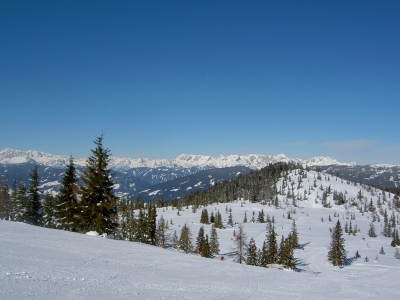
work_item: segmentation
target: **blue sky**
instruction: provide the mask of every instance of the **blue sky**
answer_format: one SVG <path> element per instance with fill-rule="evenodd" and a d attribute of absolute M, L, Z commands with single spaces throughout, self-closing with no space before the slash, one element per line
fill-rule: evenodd
<path fill-rule="evenodd" d="M 94 139 L 104 132 L 104 143 L 114 155 L 122 157 L 172 158 L 182 153 L 212 155 L 246 154 L 255 153 L 275 155 L 282 152 L 288 156 L 306 159 L 315 156 L 330 156 L 345 162 L 400 164 L 400 1 L 28 1 L 6 1 L 0 2 L 0 89 L 1 113 L 0 149 L 36 150 L 79 158 L 90 155 Z"/>

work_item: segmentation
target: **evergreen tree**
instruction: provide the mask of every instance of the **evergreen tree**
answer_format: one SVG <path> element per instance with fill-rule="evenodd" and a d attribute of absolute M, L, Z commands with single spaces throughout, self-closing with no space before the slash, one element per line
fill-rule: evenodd
<path fill-rule="evenodd" d="M 373 221 L 372 223 L 371 221 L 370 226 L 368 233 L 368 236 L 370 237 L 374 237 L 378 236 L 376 234 L 375 228 L 373 224 Z"/>
<path fill-rule="evenodd" d="M 44 227 L 51 228 L 55 228 L 56 226 L 56 218 L 54 213 L 55 211 L 55 202 L 54 198 L 50 193 L 46 193 L 45 197 L 43 201 L 43 206 L 42 204 L 43 210 L 42 224 Z"/>
<path fill-rule="evenodd" d="M 244 231 L 243 225 L 239 225 L 238 230 L 236 234 L 232 239 L 235 245 L 231 248 L 233 253 L 234 258 L 234 262 L 240 263 L 241 264 L 245 262 L 246 260 L 247 240 L 247 236 Z"/>
<path fill-rule="evenodd" d="M 201 214 L 200 223 L 205 224 L 209 224 L 209 220 L 208 211 L 205 207 L 205 209 L 203 209 Z"/>
<path fill-rule="evenodd" d="M 173 248 L 177 248 L 179 245 L 179 239 L 177 235 L 176 230 L 175 230 L 173 235 L 171 239 L 171 243 Z"/>
<path fill-rule="evenodd" d="M 6 183 L 2 185 L 0 189 L 0 219 L 5 219 L 7 220 L 11 215 L 11 209 L 12 211 L 11 202 L 11 198 L 9 194 L 9 187 L 7 183 Z"/>
<path fill-rule="evenodd" d="M 72 156 L 71 156 L 62 180 L 61 186 L 58 194 L 56 200 L 56 207 L 57 227 L 64 230 L 73 231 L 78 231 L 79 222 L 78 215 L 78 188 L 77 181 L 75 174 L 75 168 Z"/>
<path fill-rule="evenodd" d="M 204 228 L 202 225 L 199 230 L 198 235 L 196 241 L 196 252 L 197 250 L 200 254 L 201 253 L 203 244 L 204 244 L 205 239 L 204 232 Z"/>
<path fill-rule="evenodd" d="M 215 227 L 213 223 L 211 230 L 210 247 L 211 255 L 214 256 L 214 255 L 218 255 L 220 251 L 219 246 L 219 244 L 217 232 Z"/>
<path fill-rule="evenodd" d="M 228 220 L 228 224 L 231 226 L 235 225 L 233 224 L 233 220 L 232 213 L 230 212 Z"/>
<path fill-rule="evenodd" d="M 273 264 L 277 263 L 279 258 L 278 255 L 278 248 L 277 241 L 276 237 L 277 235 L 275 231 L 274 222 L 269 222 L 271 223 L 267 223 L 267 230 L 266 234 L 267 242 L 267 264 Z"/>
<path fill-rule="evenodd" d="M 157 222 L 157 226 L 155 240 L 155 245 L 162 247 L 164 247 L 167 243 L 169 239 L 169 235 L 166 232 L 167 223 L 165 221 L 162 215 L 159 220 Z"/>
<path fill-rule="evenodd" d="M 211 211 L 210 216 L 210 223 L 215 223 L 215 219 L 214 216 L 213 211 Z"/>
<path fill-rule="evenodd" d="M 25 214 L 26 208 L 28 201 L 28 196 L 26 188 L 23 182 L 21 181 L 17 182 L 15 179 L 12 192 L 12 216 L 14 221 L 19 222 L 24 222 L 25 220 Z"/>
<path fill-rule="evenodd" d="M 243 223 L 247 223 L 247 211 L 245 211 Z"/>
<path fill-rule="evenodd" d="M 279 264 L 283 265 L 286 268 L 290 269 L 294 269 L 296 268 L 294 255 L 293 250 L 293 248 L 291 244 L 292 238 L 289 233 L 289 236 L 285 239 L 282 235 L 282 239 L 279 251 Z"/>
<path fill-rule="evenodd" d="M 179 249 L 185 252 L 186 254 L 192 251 L 193 246 L 192 243 L 192 236 L 191 231 L 187 223 L 185 223 L 182 228 L 181 235 L 179 241 Z"/>
<path fill-rule="evenodd" d="M 147 203 L 147 216 L 146 223 L 147 243 L 154 245 L 156 244 L 155 239 L 156 241 L 156 220 L 157 214 L 156 205 L 153 203 Z"/>
<path fill-rule="evenodd" d="M 209 240 L 208 234 L 206 234 L 206 236 L 202 245 L 200 255 L 203 257 L 210 258 L 214 257 L 213 256 L 211 252 Z"/>
<path fill-rule="evenodd" d="M 295 249 L 299 248 L 299 240 L 298 236 L 297 227 L 295 221 L 296 220 L 293 220 L 292 225 L 290 236 L 290 240 L 291 246 L 294 250 Z"/>
<path fill-rule="evenodd" d="M 340 223 L 339 219 L 332 233 L 331 239 L 330 249 L 328 253 L 328 260 L 332 262 L 334 266 L 343 266 L 344 263 L 347 258 L 346 257 L 346 253 L 344 243 L 345 241 L 342 235 L 343 235 L 342 229 Z"/>
<path fill-rule="evenodd" d="M 393 232 L 392 238 L 393 237 L 391 244 L 392 247 L 400 246 L 400 240 L 399 233 L 397 229 L 396 228 Z"/>
<path fill-rule="evenodd" d="M 41 225 L 42 212 L 41 208 L 41 204 L 39 192 L 39 184 L 38 167 L 36 163 L 34 167 L 31 171 L 30 176 L 30 185 L 28 191 L 28 200 L 25 213 L 25 221 L 29 224 L 35 225 L 37 226 Z"/>
<path fill-rule="evenodd" d="M 246 264 L 248 265 L 257 266 L 258 264 L 257 248 L 255 242 L 255 241 L 252 236 L 252 239 L 251 237 L 250 241 L 247 248 L 247 253 Z"/>
<path fill-rule="evenodd" d="M 86 161 L 86 168 L 81 178 L 83 185 L 81 188 L 82 195 L 81 206 L 81 213 L 80 218 L 82 231 L 96 231 L 100 234 L 112 234 L 117 225 L 113 220 L 116 213 L 116 198 L 112 190 L 114 185 L 112 181 L 112 174 L 109 168 L 110 156 L 111 155 L 109 150 L 103 147 L 103 134 L 94 141 L 96 146 L 95 150 L 92 150 L 92 156 L 88 157 Z"/>
<path fill-rule="evenodd" d="M 264 241 L 263 246 L 261 252 L 259 256 L 259 266 L 262 267 L 267 267 L 268 263 L 268 252 L 267 243 L 268 242 Z"/>
<path fill-rule="evenodd" d="M 220 212 L 219 211 L 218 209 L 217 214 L 215 220 L 215 227 L 219 229 L 222 229 L 223 227 L 222 220 L 222 216 Z"/>

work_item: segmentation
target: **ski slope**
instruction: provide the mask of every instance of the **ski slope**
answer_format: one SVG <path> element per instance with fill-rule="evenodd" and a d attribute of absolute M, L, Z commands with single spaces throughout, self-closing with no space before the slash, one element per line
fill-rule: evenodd
<path fill-rule="evenodd" d="M 133 242 L 120 241 L 99 237 L 43 228 L 0 220 L 0 299 L 235 299 L 397 299 L 400 291 L 397 280 L 400 273 L 400 261 L 393 257 L 395 249 L 390 246 L 391 238 L 382 237 L 380 223 L 374 222 L 378 238 L 368 238 L 367 233 L 371 221 L 369 213 L 362 215 L 353 206 L 347 209 L 357 217 L 352 223 L 360 228 L 360 233 L 355 236 L 345 234 L 345 246 L 350 259 L 358 249 L 361 258 L 352 261 L 343 268 L 335 267 L 327 261 L 327 247 L 330 242 L 329 228 L 334 226 L 339 218 L 343 228 L 346 220 L 346 207 L 333 205 L 330 209 L 322 207 L 321 203 L 315 203 L 316 196 L 322 192 L 317 188 L 304 200 L 300 201 L 293 217 L 296 221 L 301 249 L 295 250 L 298 271 L 286 270 L 280 267 L 272 268 L 255 267 L 233 263 L 230 253 L 233 245 L 231 238 L 237 225 L 217 230 L 222 254 L 226 260 L 203 258 L 194 254 L 184 254 L 174 248 L 165 249 Z M 281 235 L 287 236 L 291 229 L 292 221 L 286 218 L 288 211 L 295 209 L 291 204 L 285 205 L 284 196 L 280 196 L 281 208 L 276 208 L 242 200 L 231 203 L 221 203 L 208 206 L 208 211 L 221 211 L 224 221 L 228 220 L 227 205 L 232 211 L 233 220 L 242 224 L 245 210 L 249 222 L 254 210 L 256 219 L 261 209 L 275 219 L 279 243 Z M 189 224 L 195 241 L 199 228 L 204 225 L 205 233 L 210 234 L 211 226 L 199 224 L 202 207 L 193 214 L 192 207 L 185 208 L 177 214 L 177 209 L 158 208 L 158 216 L 173 222 L 169 230 L 171 234 L 176 230 L 179 236 L 183 223 Z M 361 187 L 331 178 L 325 178 L 317 183 L 325 187 L 330 184 L 333 189 L 347 191 L 348 199 L 356 196 Z M 258 223 L 244 223 L 244 230 L 249 239 L 254 236 L 257 246 L 261 247 L 265 237 L 265 224 Z M 302 184 L 306 190 L 312 184 L 316 173 L 310 172 Z M 365 189 L 364 196 L 376 202 L 380 194 L 370 195 Z M 378 254 L 382 246 L 386 255 Z M 369 262 L 364 261 L 365 256 L 369 257 Z M 333 222 L 327 221 L 330 214 Z M 339 217 L 332 217 L 336 211 Z"/>

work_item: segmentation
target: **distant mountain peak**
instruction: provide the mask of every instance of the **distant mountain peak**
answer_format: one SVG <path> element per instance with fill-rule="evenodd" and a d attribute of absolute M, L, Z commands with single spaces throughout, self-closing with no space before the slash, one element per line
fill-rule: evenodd
<path fill-rule="evenodd" d="M 272 163 L 283 162 L 292 162 L 310 166 L 345 165 L 350 166 L 356 163 L 342 163 L 333 158 L 320 156 L 311 158 L 307 160 L 293 158 L 289 158 L 282 153 L 275 156 L 259 154 L 239 155 L 233 155 L 213 157 L 208 155 L 188 154 L 182 154 L 177 156 L 171 160 L 163 159 L 156 159 L 140 158 L 136 159 L 128 158 L 121 158 L 112 156 L 110 162 L 110 167 L 115 170 L 124 171 L 133 168 L 138 168 L 143 167 L 150 168 L 169 167 L 182 169 L 195 167 L 199 169 L 222 168 L 228 167 L 243 166 L 253 169 L 260 169 L 267 166 Z M 14 164 L 30 162 L 35 162 L 42 165 L 58 168 L 64 168 L 68 162 L 69 156 L 54 155 L 44 152 L 33 150 L 24 151 L 6 148 L 0 152 L 0 163 L 5 164 Z M 75 165 L 85 166 L 86 158 L 74 159 Z"/>

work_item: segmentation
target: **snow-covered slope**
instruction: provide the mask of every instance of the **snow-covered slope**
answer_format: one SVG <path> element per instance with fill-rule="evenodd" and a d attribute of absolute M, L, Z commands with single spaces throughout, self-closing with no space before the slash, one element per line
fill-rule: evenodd
<path fill-rule="evenodd" d="M 308 160 L 303 160 L 295 158 L 288 158 L 283 154 L 279 154 L 275 156 L 258 154 L 221 156 L 216 157 L 201 155 L 196 155 L 182 154 L 171 160 L 163 159 L 158 160 L 145 158 L 134 159 L 128 158 L 111 157 L 110 167 L 117 171 L 125 171 L 134 168 L 139 168 L 143 167 L 152 168 L 166 167 L 186 169 L 195 167 L 199 170 L 204 170 L 212 168 L 219 168 L 243 166 L 253 169 L 260 169 L 272 163 L 281 162 L 297 162 L 308 166 L 323 165 L 354 165 L 354 163 L 342 163 L 330 157 L 315 157 Z M 66 156 L 53 155 L 43 152 L 30 150 L 28 151 L 23 151 L 6 148 L 0 152 L 0 164 L 9 164 L 29 162 L 36 162 L 43 165 L 53 167 L 64 168 L 70 158 Z M 79 158 L 74 161 L 76 165 L 84 166 L 86 158 Z"/>
<path fill-rule="evenodd" d="M 226 260 L 202 258 L 193 254 L 184 254 L 172 248 L 163 249 L 127 241 L 119 241 L 56 230 L 47 229 L 0 220 L 0 299 L 248 299 L 397 299 L 400 292 L 400 287 L 396 279 L 400 271 L 400 261 L 393 257 L 395 250 L 390 244 L 391 239 L 381 235 L 383 220 L 377 201 L 383 202 L 383 192 L 323 174 L 321 180 L 317 179 L 317 187 L 313 188 L 314 178 L 318 178 L 318 173 L 311 171 L 302 180 L 301 188 L 294 190 L 305 196 L 294 207 L 291 199 L 287 201 L 287 193 L 278 195 L 280 208 L 251 202 L 245 199 L 230 203 L 213 204 L 205 207 L 209 213 L 221 211 L 225 229 L 217 229 L 221 253 Z M 266 223 L 251 223 L 253 211 L 256 217 L 262 209 L 267 216 L 274 217 L 279 242 L 281 234 L 286 237 L 291 229 L 292 220 L 287 219 L 288 211 L 296 221 L 301 249 L 295 250 L 297 272 L 280 268 L 261 268 L 234 263 L 231 255 L 232 237 L 238 225 L 228 226 L 228 209 L 232 211 L 233 220 L 243 225 L 248 240 L 253 236 L 259 249 L 265 239 Z M 361 201 L 373 202 L 381 219 L 374 223 L 378 237 L 374 238 L 368 237 L 367 232 L 372 219 L 370 212 L 360 213 L 355 206 L 334 205 L 331 193 L 328 198 L 333 208 L 324 208 L 321 203 L 321 189 L 329 188 L 346 194 L 348 200 L 356 199 L 359 191 L 364 195 Z M 190 205 L 179 212 L 171 207 L 157 209 L 157 217 L 170 221 L 168 233 L 176 231 L 179 236 L 183 223 L 189 224 L 194 242 L 201 225 L 208 234 L 212 226 L 200 224 L 201 209 L 193 210 Z M 361 231 L 355 235 L 343 234 L 349 262 L 344 268 L 335 267 L 327 261 L 328 246 L 331 240 L 329 229 L 339 220 L 344 228 L 346 222 L 358 227 Z M 394 196 L 386 193 L 382 209 L 388 209 L 390 217 L 393 211 L 398 219 L 398 213 L 389 208 Z M 291 172 L 288 177 L 298 183 L 298 173 Z M 358 250 L 362 258 L 354 259 L 353 255 Z M 245 212 L 248 219 L 248 223 L 243 223 Z M 277 184 L 278 188 L 284 184 L 282 179 Z M 379 254 L 382 246 L 386 254 Z"/>

